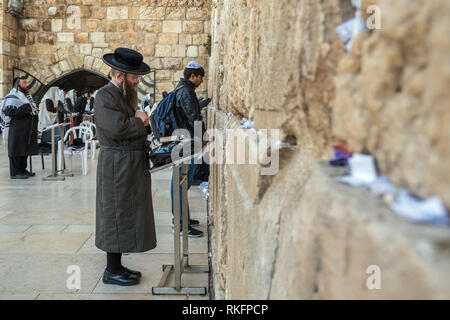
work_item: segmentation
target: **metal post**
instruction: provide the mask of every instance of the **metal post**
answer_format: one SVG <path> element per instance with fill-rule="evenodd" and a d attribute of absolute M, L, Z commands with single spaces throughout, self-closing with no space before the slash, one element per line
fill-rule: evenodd
<path fill-rule="evenodd" d="M 187 166 L 185 162 L 181 163 L 182 179 L 181 185 L 182 193 L 181 191 L 182 205 L 182 215 L 183 237 L 183 259 L 185 259 L 185 263 L 183 267 L 188 265 L 189 254 L 188 247 L 188 224 L 189 226 L 188 217 L 188 203 L 187 199 L 188 181 Z"/>
<path fill-rule="evenodd" d="M 180 254 L 180 217 L 181 219 L 180 210 L 180 206 L 179 177 L 179 165 L 175 165 L 173 168 L 173 189 L 174 215 L 174 244 L 175 248 L 174 259 L 175 283 L 175 289 L 180 291 L 181 285 L 181 277 Z"/>
<path fill-rule="evenodd" d="M 55 155 L 56 157 L 55 150 L 55 127 L 54 125 L 51 129 L 52 150 L 51 156 L 52 158 L 52 172 L 50 176 L 44 177 L 43 178 L 44 181 L 53 180 L 58 180 L 62 181 L 66 179 L 64 178 L 66 177 L 58 176 L 57 177 L 56 170 Z"/>
<path fill-rule="evenodd" d="M 173 188 L 174 214 L 174 265 L 163 265 L 163 275 L 157 287 L 152 287 L 152 295 L 186 295 L 193 294 L 206 295 L 207 291 L 206 287 L 181 287 L 181 277 L 184 272 L 189 273 L 209 273 L 209 265 L 188 265 L 188 258 L 189 254 L 188 249 L 188 215 L 187 211 L 188 205 L 188 199 L 187 194 L 188 182 L 187 167 L 186 163 L 181 164 L 174 163 L 150 170 L 151 173 L 159 171 L 170 166 L 173 168 Z M 183 258 L 180 257 L 180 220 L 181 216 L 183 220 Z M 168 278 L 172 271 L 174 272 L 175 287 L 166 286 Z M 180 210 L 180 197 L 182 200 L 183 211 Z M 180 185 L 181 187 L 181 198 L 180 195 Z M 189 161 L 188 157 L 185 161 Z M 181 172 L 181 180 L 180 177 L 180 170 Z"/>

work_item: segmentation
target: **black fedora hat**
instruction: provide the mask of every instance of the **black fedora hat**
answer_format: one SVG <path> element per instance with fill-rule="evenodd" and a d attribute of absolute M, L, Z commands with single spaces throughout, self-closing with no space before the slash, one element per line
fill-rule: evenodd
<path fill-rule="evenodd" d="M 113 53 L 105 54 L 103 57 L 104 64 L 105 63 L 112 68 L 123 72 L 142 75 L 146 74 L 150 72 L 150 68 L 147 64 L 143 62 L 143 56 L 138 52 L 134 50 L 127 48 L 117 48 Z"/>
<path fill-rule="evenodd" d="M 93 93 L 95 91 L 91 88 L 88 87 L 84 89 L 83 94 L 89 93 Z"/>

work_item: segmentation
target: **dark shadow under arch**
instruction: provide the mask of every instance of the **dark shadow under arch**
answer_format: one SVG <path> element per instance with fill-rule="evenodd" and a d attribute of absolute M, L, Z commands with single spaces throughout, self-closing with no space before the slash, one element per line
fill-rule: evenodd
<path fill-rule="evenodd" d="M 109 82 L 108 78 L 102 74 L 90 70 L 84 69 L 77 69 L 65 74 L 62 76 L 50 82 L 46 85 L 47 89 L 54 86 L 58 87 L 66 91 L 73 89 L 77 90 L 79 92 L 83 92 L 85 88 L 89 87 L 95 90 L 103 86 Z"/>

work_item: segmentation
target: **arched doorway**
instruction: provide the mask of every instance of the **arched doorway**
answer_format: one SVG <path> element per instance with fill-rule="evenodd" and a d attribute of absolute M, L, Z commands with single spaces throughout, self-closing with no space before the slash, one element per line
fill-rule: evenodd
<path fill-rule="evenodd" d="M 48 88 L 56 86 L 66 91 L 73 89 L 77 90 L 79 92 L 83 92 L 85 88 L 92 88 L 93 90 L 97 90 L 108 83 L 109 79 L 102 74 L 84 69 L 78 69 L 64 75 L 48 83 L 46 87 Z"/>
<path fill-rule="evenodd" d="M 30 86 L 30 92 L 36 102 L 39 104 L 40 100 L 50 87 L 56 86 L 67 91 L 75 89 L 79 92 L 83 92 L 85 88 L 89 87 L 95 90 L 103 86 L 109 82 L 109 80 L 105 75 L 85 69 L 78 69 L 68 73 L 58 78 L 53 80 L 46 85 L 45 85 L 37 78 L 28 72 L 14 66 L 13 71 L 13 77 L 24 77 L 27 79 Z"/>

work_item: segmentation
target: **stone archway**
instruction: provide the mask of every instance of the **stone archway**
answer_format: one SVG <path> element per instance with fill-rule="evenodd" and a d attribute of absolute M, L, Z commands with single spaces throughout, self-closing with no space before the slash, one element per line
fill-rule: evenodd
<path fill-rule="evenodd" d="M 56 86 L 67 91 L 73 89 L 78 90 L 76 91 L 81 92 L 88 87 L 96 90 L 108 83 L 109 79 L 100 73 L 89 70 L 82 68 L 80 68 L 67 73 L 55 79 L 47 84 L 47 88 L 54 86 Z"/>

